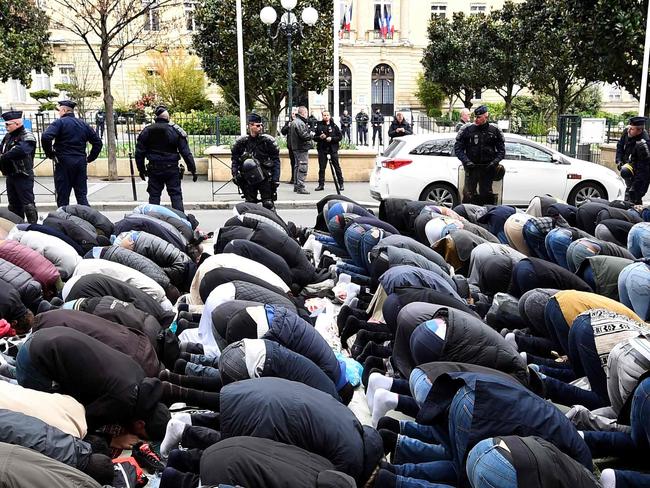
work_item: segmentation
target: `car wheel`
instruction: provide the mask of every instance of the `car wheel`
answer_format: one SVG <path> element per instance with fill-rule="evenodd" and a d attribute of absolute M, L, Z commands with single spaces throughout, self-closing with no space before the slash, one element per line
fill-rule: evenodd
<path fill-rule="evenodd" d="M 583 182 L 577 185 L 571 191 L 568 198 L 568 203 L 577 207 L 579 207 L 590 199 L 599 198 L 607 200 L 608 196 L 606 190 L 601 184 L 591 181 Z"/>
<path fill-rule="evenodd" d="M 421 194 L 419 200 L 430 202 L 438 206 L 443 206 L 449 208 L 453 208 L 459 204 L 459 198 L 456 190 L 450 185 L 442 183 L 432 183 L 425 188 Z"/>

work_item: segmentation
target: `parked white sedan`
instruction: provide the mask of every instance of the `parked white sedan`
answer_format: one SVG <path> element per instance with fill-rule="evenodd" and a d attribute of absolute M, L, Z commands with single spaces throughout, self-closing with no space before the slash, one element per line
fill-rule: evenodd
<path fill-rule="evenodd" d="M 516 135 L 505 134 L 506 156 L 501 163 L 506 171 L 503 183 L 502 204 L 525 206 L 535 195 L 550 194 L 578 207 L 588 198 L 623 199 L 626 184 L 617 173 L 601 165 L 569 157 L 542 145 Z M 394 140 L 377 159 L 370 180 L 370 194 L 374 199 L 400 198 L 431 201 L 451 208 L 460 203 L 459 186 L 459 170 L 460 162 L 454 155 L 455 134 L 441 134 L 407 136 Z"/>

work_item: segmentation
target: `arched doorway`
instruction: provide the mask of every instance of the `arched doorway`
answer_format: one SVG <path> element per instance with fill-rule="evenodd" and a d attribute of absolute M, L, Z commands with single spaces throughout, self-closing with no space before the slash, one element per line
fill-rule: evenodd
<path fill-rule="evenodd" d="M 392 116 L 394 112 L 394 70 L 388 65 L 383 63 L 376 66 L 372 71 L 371 92 L 371 106 L 373 113 L 378 107 L 382 114 L 386 116 Z"/>
<path fill-rule="evenodd" d="M 352 76 L 350 68 L 344 64 L 341 64 L 339 70 L 339 113 L 343 114 L 343 110 L 347 110 L 349 114 L 352 114 Z M 334 93 L 333 88 L 330 86 L 328 100 L 329 98 L 329 111 L 333 114 Z"/>

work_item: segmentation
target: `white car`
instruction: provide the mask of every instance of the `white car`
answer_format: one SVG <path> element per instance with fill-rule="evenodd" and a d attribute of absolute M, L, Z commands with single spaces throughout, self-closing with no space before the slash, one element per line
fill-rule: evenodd
<path fill-rule="evenodd" d="M 617 173 L 601 165 L 569 157 L 533 141 L 511 134 L 505 134 L 506 157 L 501 162 L 506 171 L 503 181 L 502 204 L 525 206 L 536 195 L 550 194 L 576 206 L 581 205 L 587 198 L 622 199 L 625 191 L 625 182 Z M 375 199 L 401 198 L 434 202 L 452 208 L 460 203 L 459 184 L 459 162 L 454 153 L 455 133 L 406 136 L 395 139 L 377 159 L 370 180 L 370 194 Z"/>

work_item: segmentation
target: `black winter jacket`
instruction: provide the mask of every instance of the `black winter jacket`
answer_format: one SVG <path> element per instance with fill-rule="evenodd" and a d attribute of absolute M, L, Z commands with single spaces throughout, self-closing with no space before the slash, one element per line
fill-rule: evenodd
<path fill-rule="evenodd" d="M 505 156 L 505 141 L 501 131 L 497 126 L 487 123 L 481 125 L 471 124 L 467 124 L 458 132 L 454 148 L 455 154 L 465 167 L 469 162 L 479 166 L 486 166 L 490 164 L 498 164 Z"/>

